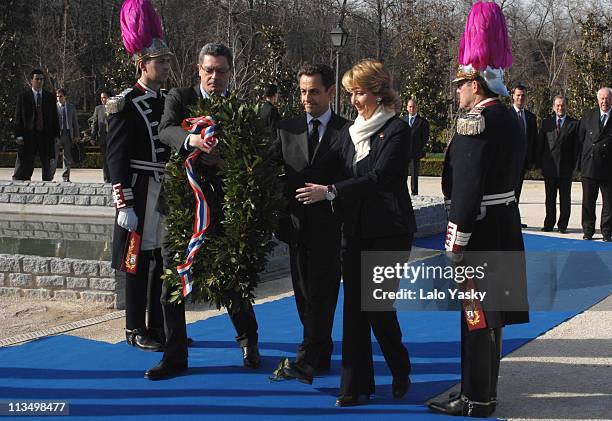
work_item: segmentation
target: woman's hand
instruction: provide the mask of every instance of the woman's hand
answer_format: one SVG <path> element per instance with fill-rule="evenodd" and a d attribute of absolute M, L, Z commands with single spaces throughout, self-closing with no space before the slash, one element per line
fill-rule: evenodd
<path fill-rule="evenodd" d="M 310 183 L 305 183 L 305 187 L 300 188 L 296 190 L 296 199 L 300 202 L 307 205 L 313 204 L 318 202 L 324 200 L 327 190 L 327 186 Z"/>

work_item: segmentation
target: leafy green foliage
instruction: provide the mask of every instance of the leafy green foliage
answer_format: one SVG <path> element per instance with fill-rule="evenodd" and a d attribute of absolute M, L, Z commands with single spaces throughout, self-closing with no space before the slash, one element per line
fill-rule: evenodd
<path fill-rule="evenodd" d="M 444 54 L 445 41 L 440 35 L 436 29 L 424 24 L 415 22 L 409 31 L 410 35 L 404 47 L 411 59 L 411 66 L 405 73 L 401 94 L 406 103 L 410 99 L 416 99 L 419 109 L 419 114 L 423 115 L 430 123 L 430 139 L 432 139 L 427 146 L 428 151 L 438 152 L 444 149 L 445 130 L 449 124 L 447 117 L 448 107 L 450 103 L 444 88 L 447 84 L 447 74 L 443 70 L 449 67 Z"/>
<path fill-rule="evenodd" d="M 0 144 L 0 150 L 8 146 L 6 139 L 10 138 L 13 130 L 13 121 L 15 110 L 15 100 L 20 90 L 25 88 L 23 76 L 19 71 L 20 49 L 25 34 L 23 28 L 30 23 L 30 8 L 26 2 L 15 0 L 7 0 L 0 3 L 0 118 L 0 137 L 4 144 Z"/>
<path fill-rule="evenodd" d="M 598 14 L 590 12 L 584 20 L 579 21 L 580 27 L 580 46 L 569 50 L 570 61 L 574 68 L 574 73 L 570 79 L 568 94 L 570 108 L 579 118 L 583 111 L 594 106 L 596 99 L 596 92 L 600 87 L 609 86 L 612 81 L 612 67 L 610 63 L 612 53 L 609 41 L 612 30 L 612 22 L 600 19 Z"/>
<path fill-rule="evenodd" d="M 279 27 L 271 25 L 263 25 L 260 31 L 263 53 L 255 59 L 256 63 L 257 75 L 253 87 L 254 90 L 261 98 L 267 84 L 276 84 L 279 89 L 279 100 L 278 107 L 281 115 L 288 116 L 302 112 L 299 96 L 297 95 L 295 71 L 285 63 L 284 58 L 286 54 L 286 43 L 284 37 L 285 35 Z"/>
<path fill-rule="evenodd" d="M 197 178 L 211 206 L 215 195 L 222 195 L 222 210 L 219 215 L 212 214 L 211 218 L 221 218 L 222 231 L 208 232 L 192 267 L 193 283 L 192 300 L 213 302 L 218 307 L 235 305 L 231 298 L 238 296 L 240 300 L 254 300 L 253 290 L 259 279 L 258 274 L 265 269 L 266 255 L 273 248 L 272 235 L 275 226 L 280 197 L 277 166 L 269 157 L 271 149 L 267 141 L 260 132 L 257 114 L 259 108 L 240 101 L 233 97 L 227 98 L 202 99 L 192 111 L 193 116 L 214 115 L 222 129 L 218 146 L 224 161 L 217 171 L 196 164 Z M 168 229 L 173 268 L 184 262 L 186 248 L 192 233 L 195 208 L 195 200 L 185 174 L 184 159 L 177 155 L 173 157 L 168 167 L 168 175 L 165 187 L 170 211 L 166 219 Z M 172 301 L 182 300 L 180 279 L 174 270 L 167 269 L 163 277 L 173 285 Z"/>

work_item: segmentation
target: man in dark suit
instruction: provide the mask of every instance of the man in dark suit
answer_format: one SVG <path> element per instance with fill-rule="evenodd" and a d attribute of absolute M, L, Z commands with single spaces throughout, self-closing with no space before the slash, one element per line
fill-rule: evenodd
<path fill-rule="evenodd" d="M 215 96 L 228 96 L 228 89 L 233 63 L 233 52 L 223 44 L 206 44 L 199 53 L 198 68 L 200 83 L 194 86 L 173 89 L 168 93 L 160 126 L 160 141 L 185 155 L 197 147 L 207 153 L 201 154 L 197 161 L 207 172 L 214 173 L 222 162 L 217 149 L 210 150 L 204 144 L 200 135 L 190 134 L 180 126 L 183 120 L 192 116 L 188 107 L 194 106 L 200 99 Z M 159 364 L 147 371 L 145 376 L 152 380 L 165 379 L 181 373 L 187 365 L 187 337 L 185 333 L 184 311 L 178 313 L 170 300 L 170 292 L 164 283 L 162 299 L 166 337 L 166 344 L 163 357 Z M 252 304 L 241 299 L 239 295 L 230 298 L 235 304 L 228 308 L 228 314 L 237 333 L 236 339 L 243 352 L 243 366 L 250 368 L 258 368 L 262 362 L 258 348 L 258 327 Z M 221 224 L 221 217 L 223 198 L 223 187 L 220 183 L 212 189 L 208 184 L 203 187 L 211 214 L 207 235 L 223 235 Z M 164 267 L 170 267 L 171 256 L 163 250 Z"/>
<path fill-rule="evenodd" d="M 13 180 L 30 180 L 34 169 L 34 159 L 37 153 L 41 161 L 43 181 L 51 181 L 53 177 L 51 173 L 51 160 L 55 158 L 55 141 L 60 135 L 57 109 L 54 95 L 47 91 L 43 90 L 43 86 L 45 78 L 43 70 L 35 69 L 30 72 L 31 89 L 27 89 L 18 96 L 16 105 L 15 120 L 15 137 L 18 145 L 18 149 Z"/>
<path fill-rule="evenodd" d="M 77 142 L 80 136 L 80 132 L 76 112 L 75 106 L 67 100 L 67 91 L 62 88 L 57 90 L 56 94 L 57 102 L 57 106 L 60 128 L 60 139 L 56 144 L 55 155 L 58 156 L 60 144 L 63 149 L 63 169 L 62 178 L 64 182 L 70 182 L 70 170 L 74 160 L 72 156 L 72 145 Z M 52 177 L 54 177 L 57 165 L 57 159 L 52 160 L 51 170 Z"/>
<path fill-rule="evenodd" d="M 567 103 L 564 96 L 556 95 L 553 101 L 553 111 L 555 115 L 542 121 L 537 143 L 536 156 L 537 167 L 540 168 L 545 181 L 546 201 L 546 215 L 542 231 L 548 232 L 552 231 L 556 221 L 559 233 L 566 233 L 571 211 L 571 185 L 573 172 L 575 167 L 579 149 L 578 138 L 579 122 L 567 115 L 566 110 Z M 559 193 L 560 210 L 558 222 L 556 220 L 556 210 L 557 192 Z"/>
<path fill-rule="evenodd" d="M 276 135 L 278 123 L 281 117 L 275 105 L 278 101 L 278 87 L 274 84 L 267 84 L 264 94 L 265 100 L 260 110 L 259 115 L 265 132 L 271 139 Z"/>
<path fill-rule="evenodd" d="M 517 120 L 521 129 L 521 133 L 525 134 L 527 145 L 527 151 L 522 172 L 519 182 L 515 191 L 517 203 L 519 202 L 522 189 L 523 181 L 527 169 L 532 168 L 535 162 L 535 150 L 537 139 L 537 120 L 536 115 L 524 108 L 527 101 L 527 90 L 525 86 L 521 85 L 517 85 L 513 91 L 513 101 L 512 114 Z M 521 224 L 522 228 L 526 228 L 528 225 Z"/>
<path fill-rule="evenodd" d="M 581 169 L 583 194 L 582 205 L 582 217 L 583 239 L 591 240 L 595 231 L 596 215 L 595 217 L 596 202 L 599 190 L 601 190 L 602 198 L 602 209 L 600 226 L 604 241 L 612 243 L 612 152 L 612 123 L 610 123 L 610 114 L 612 103 L 612 91 L 608 88 L 601 88 L 597 94 L 599 108 L 585 112 L 580 122 L 579 139 L 582 151 L 579 165 Z"/>
<path fill-rule="evenodd" d="M 425 155 L 425 151 L 424 149 L 429 139 L 429 122 L 418 114 L 418 105 L 415 99 L 410 99 L 407 104 L 407 108 L 408 116 L 404 118 L 411 128 L 410 132 L 411 144 L 410 152 L 411 156 L 410 172 L 411 176 L 411 191 L 412 195 L 418 195 L 418 178 L 420 170 L 420 161 Z"/>
<path fill-rule="evenodd" d="M 101 150 L 103 165 L 103 172 L 104 182 L 110 182 L 107 160 L 106 159 L 106 142 L 108 127 L 108 117 L 105 106 L 110 96 L 110 91 L 103 90 L 100 94 L 100 99 L 101 105 L 96 106 L 93 114 L 91 118 L 91 136 L 92 142 L 97 142 Z"/>
<path fill-rule="evenodd" d="M 336 89 L 333 70 L 327 64 L 303 65 L 297 74 L 301 99 L 305 113 L 280 122 L 276 147 L 277 159 L 284 168 L 283 187 L 284 195 L 288 203 L 286 217 L 282 219 L 278 238 L 289 244 L 292 281 L 298 313 L 303 326 L 303 340 L 298 349 L 296 360 L 285 369 L 285 374 L 311 384 L 314 370 L 329 370 L 333 346 L 331 336 L 340 280 L 340 224 L 330 201 L 324 200 L 315 205 L 307 206 L 297 201 L 295 191 L 307 182 L 331 186 L 341 175 L 338 163 L 338 134 L 348 121 L 330 111 L 330 101 Z"/>

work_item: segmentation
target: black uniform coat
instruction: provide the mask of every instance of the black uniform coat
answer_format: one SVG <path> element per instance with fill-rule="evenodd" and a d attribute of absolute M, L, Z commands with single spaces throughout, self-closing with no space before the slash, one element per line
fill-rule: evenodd
<path fill-rule="evenodd" d="M 43 139 L 42 143 L 38 145 L 38 152 L 41 160 L 46 159 L 46 160 L 55 158 L 55 138 L 60 138 L 60 130 L 55 96 L 48 91 L 42 90 Z M 36 126 L 36 109 L 33 90 L 30 88 L 21 93 L 17 98 L 15 117 L 15 124 L 14 131 L 15 137 L 23 137 L 24 143 L 24 148 L 31 150 L 32 134 Z"/>
<path fill-rule="evenodd" d="M 143 167 L 159 168 L 163 169 L 170 155 L 170 148 L 159 141 L 158 130 L 164 106 L 164 92 L 155 93 L 142 87 L 137 83 L 134 87 L 122 93 L 124 106 L 119 112 L 109 114 L 107 144 L 107 160 L 112 185 L 121 184 L 123 190 L 132 188 L 134 199 L 134 209 L 139 220 L 139 232 L 142 233 L 142 225 L 145 221 L 146 202 L 148 187 L 148 177 L 155 176 L 152 170 Z M 113 239 L 113 254 L 112 263 L 114 268 L 119 268 L 123 257 L 124 247 L 129 232 L 115 224 Z"/>
<path fill-rule="evenodd" d="M 446 199 L 450 199 L 449 222 L 457 225 L 457 232 L 470 236 L 465 251 L 513 251 L 520 252 L 524 250 L 519 210 L 516 202 L 481 208 L 481 202 L 484 195 L 499 194 L 514 191 L 515 187 L 523 169 L 526 145 L 525 136 L 521 135 L 517 121 L 506 107 L 497 100 L 488 104 L 482 112 L 486 127 L 483 133 L 470 136 L 456 133 L 449 144 L 446 151 L 442 179 L 443 192 Z M 528 311 L 485 311 L 486 320 L 489 328 L 528 321 Z M 526 278 L 523 259 L 521 267 L 502 267 L 497 269 L 503 271 L 513 269 L 516 275 L 515 291 L 510 287 L 510 294 L 526 304 Z"/>
<path fill-rule="evenodd" d="M 606 126 L 602 129 L 599 128 L 600 114 L 600 109 L 594 109 L 585 112 L 580 122 L 579 133 L 579 141 L 581 145 L 581 154 L 580 169 L 582 176 L 598 180 L 612 180 L 612 124 L 609 117 Z"/>
<path fill-rule="evenodd" d="M 571 178 L 577 161 L 579 150 L 578 136 L 579 122 L 567 115 L 558 135 L 556 131 L 556 124 L 557 116 L 543 119 L 538 138 L 537 149 L 537 165 L 542 171 L 543 178 Z"/>
<path fill-rule="evenodd" d="M 354 177 L 353 160 L 355 149 L 349 133 L 349 126 L 345 127 L 341 134 L 343 170 L 348 179 L 335 184 L 338 191 L 338 203 L 342 209 L 344 234 L 364 238 L 389 237 L 417 232 L 416 221 L 406 181 L 408 169 L 405 158 L 410 156 L 410 144 L 404 140 L 409 139 L 410 126 L 400 118 L 391 118 L 370 138 L 371 144 L 369 154 L 366 158 L 368 167 L 360 177 Z M 365 165 L 360 161 L 357 165 Z"/>

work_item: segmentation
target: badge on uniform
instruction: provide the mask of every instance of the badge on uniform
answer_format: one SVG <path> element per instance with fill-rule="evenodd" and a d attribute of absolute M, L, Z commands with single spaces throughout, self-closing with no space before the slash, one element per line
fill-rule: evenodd
<path fill-rule="evenodd" d="M 140 249 L 141 239 L 141 235 L 136 232 L 137 231 L 132 231 L 128 237 L 125 248 L 124 259 L 122 260 L 121 271 L 125 271 L 126 273 L 135 274 L 137 271 L 138 258 Z"/>
<path fill-rule="evenodd" d="M 465 116 L 458 118 L 457 123 L 457 133 L 463 135 L 471 136 L 480 134 L 485 131 L 485 120 L 482 112 L 486 107 L 473 107 Z"/>
<path fill-rule="evenodd" d="M 486 328 L 487 326 L 485 315 L 482 307 L 482 303 L 476 298 L 467 298 L 462 300 L 464 314 L 469 332 L 470 331 Z M 475 290 L 475 285 L 472 278 L 468 278 L 466 282 L 462 284 L 462 290 L 465 292 L 471 292 Z"/>

